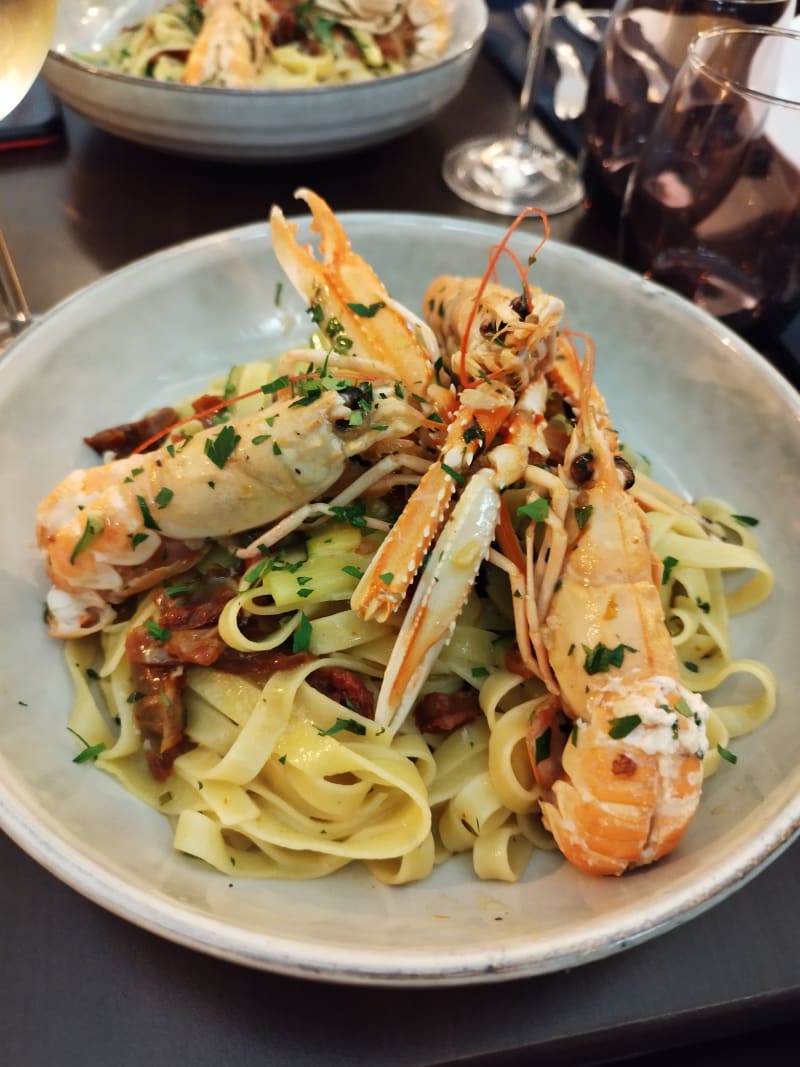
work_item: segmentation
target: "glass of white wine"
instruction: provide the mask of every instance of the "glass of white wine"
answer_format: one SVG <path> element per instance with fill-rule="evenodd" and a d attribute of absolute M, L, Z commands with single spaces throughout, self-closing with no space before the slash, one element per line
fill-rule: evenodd
<path fill-rule="evenodd" d="M 0 120 L 8 115 L 24 98 L 37 76 L 45 60 L 53 33 L 58 0 L 0 0 Z"/>

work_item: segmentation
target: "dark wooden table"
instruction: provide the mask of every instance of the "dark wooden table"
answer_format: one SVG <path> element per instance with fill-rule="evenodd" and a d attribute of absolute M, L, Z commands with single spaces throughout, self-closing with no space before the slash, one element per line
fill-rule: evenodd
<path fill-rule="evenodd" d="M 800 927 L 795 888 L 800 880 L 800 846 L 792 846 L 750 884 L 682 927 L 620 955 L 566 973 L 491 986 L 426 990 L 337 987 L 254 972 L 193 953 L 125 923 L 63 886 L 0 834 L 0 1063 L 15 1067 L 54 1067 L 75 1062 L 90 1067 L 179 1064 L 247 1067 L 261 1063 L 415 1065 L 461 1061 L 486 1063 L 589 1064 L 689 1043 L 716 1042 L 703 1052 L 707 1064 L 752 1062 L 785 1063 L 780 1044 L 800 1010 Z M 167 156 L 105 135 L 68 113 L 64 143 L 47 148 L 7 152 L 0 157 L 0 220 L 33 311 L 42 312 L 80 287 L 139 257 L 199 235 L 264 219 L 273 201 L 291 210 L 293 188 L 310 184 L 338 209 L 433 212 L 494 219 L 454 198 L 439 176 L 444 150 L 463 137 L 508 126 L 513 116 L 514 92 L 491 62 L 482 57 L 462 95 L 433 121 L 405 137 L 347 158 L 297 166 L 228 165 Z M 552 220 L 554 237 L 614 256 L 615 222 L 592 218 L 580 208 Z M 699 1063 L 697 1046 L 686 1061 Z"/>

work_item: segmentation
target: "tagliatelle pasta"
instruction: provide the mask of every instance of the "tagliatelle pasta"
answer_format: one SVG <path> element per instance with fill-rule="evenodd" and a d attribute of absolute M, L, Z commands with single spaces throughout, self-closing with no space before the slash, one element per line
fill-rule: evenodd
<path fill-rule="evenodd" d="M 467 684 L 478 693 L 482 715 L 443 738 L 423 733 L 412 721 L 396 736 L 310 686 L 308 677 L 322 666 L 341 668 L 377 684 L 390 654 L 397 627 L 359 619 L 347 601 L 356 584 L 347 560 L 365 561 L 363 528 L 330 521 L 312 534 L 310 558 L 295 544 L 296 561 L 246 580 L 220 613 L 219 631 L 227 646 L 244 654 L 257 654 L 286 645 L 305 623 L 310 660 L 273 675 L 264 685 L 246 677 L 205 667 L 189 667 L 186 695 L 186 735 L 194 747 L 177 757 L 166 782 L 152 777 L 135 713 L 135 682 L 124 650 L 130 633 L 158 614 L 149 593 L 127 621 L 110 624 L 101 635 L 68 642 L 66 653 L 77 695 L 68 726 L 90 746 L 101 746 L 95 766 L 116 777 L 129 792 L 174 820 L 174 846 L 225 873 L 242 877 L 313 878 L 324 876 L 353 861 L 362 861 L 376 879 L 395 885 L 428 877 L 435 865 L 458 853 L 469 852 L 478 878 L 517 881 L 534 849 L 554 848 L 537 812 L 541 791 L 531 771 L 527 735 L 544 687 L 505 668 L 505 654 L 513 635 L 512 607 L 499 596 L 471 599 L 425 688 L 432 692 L 455 692 Z M 764 664 L 733 657 L 728 621 L 731 614 L 751 608 L 768 596 L 772 579 L 750 527 L 740 525 L 727 505 L 712 500 L 697 502 L 705 521 L 673 513 L 650 513 L 654 549 L 667 567 L 661 595 L 688 685 L 705 693 L 734 673 L 748 672 L 761 690 L 751 702 L 712 709 L 708 732 L 713 744 L 703 765 L 707 777 L 720 765 L 716 747 L 759 726 L 774 710 L 775 682 Z M 276 622 L 268 637 L 253 640 L 239 623 L 260 613 Z M 289 570 L 290 593 L 276 606 L 272 582 Z M 738 591 L 725 591 L 725 572 L 750 574 Z M 240 369 L 247 382 L 270 372 L 263 363 Z M 315 574 L 313 595 L 301 597 L 306 571 Z M 722 528 L 740 543 L 722 541 L 713 531 Z M 333 542 L 332 554 L 325 556 L 325 540 Z M 332 587 L 333 600 L 320 591 Z"/>
<path fill-rule="evenodd" d="M 775 682 L 766 664 L 736 657 L 728 620 L 765 602 L 774 578 L 755 541 L 756 521 L 712 497 L 689 503 L 661 486 L 620 442 L 593 378 L 594 348 L 588 340 L 581 363 L 571 332 L 560 329 L 561 301 L 524 282 L 521 295 L 488 281 L 500 244 L 483 279 L 437 278 L 424 296 L 424 320 L 390 299 L 375 275 L 352 251 L 326 206 L 306 190 L 325 240 L 324 265 L 296 245 L 282 214 L 273 212 L 273 248 L 298 277 L 321 276 L 310 296 L 311 342 L 275 360 L 235 367 L 200 397 L 90 438 L 98 451 L 125 450 L 103 465 L 70 473 L 37 509 L 37 535 L 53 585 L 47 600 L 50 631 L 64 640 L 76 697 L 68 725 L 83 747 L 76 761 L 93 763 L 173 822 L 175 848 L 230 876 L 314 879 L 359 862 L 377 879 L 393 886 L 428 878 L 436 865 L 464 854 L 480 879 L 521 879 L 532 852 L 556 847 L 582 871 L 613 875 L 660 859 L 675 848 L 697 808 L 703 778 L 736 761 L 735 739 L 759 727 L 775 710 Z"/>
<path fill-rule="evenodd" d="M 178 0 L 159 7 L 137 24 L 128 27 L 91 58 L 92 62 L 121 73 L 163 81 L 243 89 L 292 89 L 365 80 L 398 73 L 439 57 L 450 40 L 452 4 L 443 0 L 413 0 L 409 3 L 376 4 L 363 0 L 344 5 L 329 0 Z"/>

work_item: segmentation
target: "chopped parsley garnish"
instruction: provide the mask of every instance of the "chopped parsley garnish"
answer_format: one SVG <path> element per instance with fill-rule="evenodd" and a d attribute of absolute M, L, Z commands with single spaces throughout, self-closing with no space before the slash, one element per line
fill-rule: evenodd
<path fill-rule="evenodd" d="M 100 742 L 94 745 L 90 745 L 82 736 L 72 729 L 68 727 L 67 728 L 84 746 L 83 750 L 74 757 L 72 762 L 79 764 L 91 760 L 96 760 L 99 754 L 105 750 L 106 746 L 104 742 Z"/>
<path fill-rule="evenodd" d="M 142 515 L 144 528 L 156 531 L 160 530 L 160 527 L 151 514 L 149 507 L 144 497 L 137 495 L 136 499 Z M 144 539 L 144 534 L 140 539 Z"/>
<path fill-rule="evenodd" d="M 539 498 L 529 503 L 521 506 L 517 508 L 517 517 L 523 517 L 535 522 L 545 521 L 549 512 L 549 503 L 547 499 L 543 498 Z"/>
<path fill-rule="evenodd" d="M 536 737 L 535 742 L 535 751 L 534 756 L 536 765 L 550 757 L 551 741 L 551 728 L 548 726 L 543 732 Z"/>
<path fill-rule="evenodd" d="M 391 585 L 395 575 L 391 572 L 385 572 L 379 576 L 381 581 L 387 586 Z"/>
<path fill-rule="evenodd" d="M 232 453 L 241 439 L 240 435 L 236 434 L 234 426 L 228 425 L 223 427 L 214 439 L 206 439 L 204 446 L 204 452 L 212 462 L 220 469 L 224 468 Z"/>
<path fill-rule="evenodd" d="M 329 510 L 334 517 L 357 528 L 362 528 L 366 525 L 365 506 L 362 502 L 356 504 L 341 506 L 332 505 Z"/>
<path fill-rule="evenodd" d="M 584 669 L 589 675 L 606 672 L 613 666 L 619 668 L 622 664 L 625 651 L 636 652 L 635 648 L 621 643 L 612 649 L 598 642 L 593 648 L 583 645 L 585 656 Z"/>
<path fill-rule="evenodd" d="M 385 306 L 385 302 L 376 302 L 366 306 L 362 303 L 348 303 L 347 307 L 360 317 L 373 318 L 377 312 Z"/>
<path fill-rule="evenodd" d="M 593 511 L 593 506 L 591 505 L 575 507 L 575 516 L 578 528 L 582 530 L 586 526 L 590 519 Z"/>
<path fill-rule="evenodd" d="M 465 484 L 466 480 L 465 476 L 452 468 L 442 461 L 441 465 L 444 471 L 458 483 L 462 485 Z"/>
<path fill-rule="evenodd" d="M 272 450 L 274 455 L 281 455 L 282 451 L 278 443 L 274 441 Z"/>
<path fill-rule="evenodd" d="M 187 583 L 165 586 L 164 590 L 167 595 L 173 598 L 179 596 L 184 593 L 189 592 L 194 588 L 194 583 Z"/>
<path fill-rule="evenodd" d="M 297 596 L 301 598 L 306 598 L 312 595 L 314 591 L 310 588 L 301 588 L 297 590 Z"/>
<path fill-rule="evenodd" d="M 359 426 L 363 424 L 364 418 L 363 412 L 359 411 L 352 411 L 349 417 L 349 426 Z"/>
<path fill-rule="evenodd" d="M 675 566 L 679 564 L 679 559 L 669 555 L 662 560 L 663 564 L 662 585 L 667 585 L 672 571 Z"/>
<path fill-rule="evenodd" d="M 283 284 L 280 280 L 279 282 L 277 282 L 275 287 L 274 302 L 276 306 L 280 305 L 282 293 Z"/>
<path fill-rule="evenodd" d="M 736 514 L 732 514 L 730 517 L 740 524 L 746 526 L 755 526 L 759 524 L 759 519 L 751 516 Z"/>
<path fill-rule="evenodd" d="M 354 578 L 359 579 L 363 578 L 363 571 L 359 568 L 355 566 L 350 565 L 346 565 L 341 568 L 344 573 Z"/>
<path fill-rule="evenodd" d="M 171 631 L 152 620 L 148 620 L 144 623 L 144 627 L 148 634 L 155 639 L 162 642 L 169 640 L 172 635 Z"/>
<path fill-rule="evenodd" d="M 301 612 L 300 622 L 292 637 L 292 650 L 294 654 L 308 650 L 312 633 L 312 627 L 308 618 Z"/>
<path fill-rule="evenodd" d="M 263 434 L 255 436 L 252 440 L 252 444 L 259 445 L 271 439 L 271 434 Z"/>
<path fill-rule="evenodd" d="M 612 719 L 610 728 L 608 732 L 610 737 L 614 739 L 620 739 L 627 736 L 642 723 L 641 717 L 637 714 L 633 714 Z"/>
<path fill-rule="evenodd" d="M 282 375 L 270 382 L 261 385 L 261 390 L 265 395 L 273 394 L 289 386 L 289 379 L 288 375 Z"/>
<path fill-rule="evenodd" d="M 84 530 L 71 553 L 69 563 L 74 563 L 76 558 L 79 554 L 87 549 L 92 542 L 104 530 L 104 523 L 100 520 L 87 517 L 86 524 Z"/>
<path fill-rule="evenodd" d="M 342 731 L 348 731 L 360 735 L 366 735 L 366 726 L 351 718 L 347 719 L 337 718 L 334 724 L 325 730 L 318 730 L 319 736 L 330 736 Z"/>
<path fill-rule="evenodd" d="M 684 667 L 688 670 L 693 673 L 699 673 L 699 667 L 694 662 L 688 661 L 684 661 Z"/>
<path fill-rule="evenodd" d="M 485 667 L 479 666 L 481 667 L 473 667 L 471 670 L 471 676 L 475 678 L 487 677 L 490 674 L 489 670 Z"/>
<path fill-rule="evenodd" d="M 272 569 L 272 563 L 273 561 L 271 557 L 267 557 L 261 560 L 246 572 L 244 576 L 244 580 L 250 588 L 257 583 L 261 578 L 265 571 Z"/>
<path fill-rule="evenodd" d="M 720 744 L 717 744 L 717 751 L 721 758 L 732 764 L 736 764 L 738 760 L 738 757 Z"/>
<path fill-rule="evenodd" d="M 174 491 L 164 486 L 158 493 L 155 498 L 155 502 L 160 510 L 161 509 L 165 508 L 173 498 L 174 494 Z"/>
<path fill-rule="evenodd" d="M 676 703 L 673 710 L 679 714 L 687 718 L 692 718 L 693 713 L 685 698 L 681 697 Z"/>

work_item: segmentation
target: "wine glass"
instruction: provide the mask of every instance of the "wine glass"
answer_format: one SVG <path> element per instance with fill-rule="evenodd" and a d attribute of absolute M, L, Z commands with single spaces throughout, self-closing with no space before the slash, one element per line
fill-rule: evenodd
<path fill-rule="evenodd" d="M 573 208 L 583 198 L 583 188 L 575 162 L 557 148 L 543 141 L 542 133 L 534 122 L 533 114 L 555 0 L 537 0 L 531 7 L 533 15 L 526 60 L 526 68 L 518 104 L 518 113 L 512 133 L 503 137 L 490 135 L 468 140 L 453 147 L 446 153 L 443 163 L 443 176 L 449 187 L 461 198 L 485 210 L 500 214 L 515 215 L 532 205 L 551 215 Z"/>
<path fill-rule="evenodd" d="M 0 0 L 0 119 L 5 118 L 24 98 L 37 76 L 44 62 L 52 37 L 58 0 Z"/>
<path fill-rule="evenodd" d="M 768 26 L 790 25 L 796 0 L 617 0 L 592 68 L 584 120 L 583 178 L 590 204 L 611 215 L 617 215 L 632 168 L 692 40 L 698 33 L 719 26 L 748 24 Z"/>
<path fill-rule="evenodd" d="M 700 35 L 691 46 L 632 172 L 624 199 L 621 223 L 621 253 L 625 262 L 678 291 L 752 340 L 775 338 L 800 308 L 800 33 L 772 27 L 715 28 Z"/>

